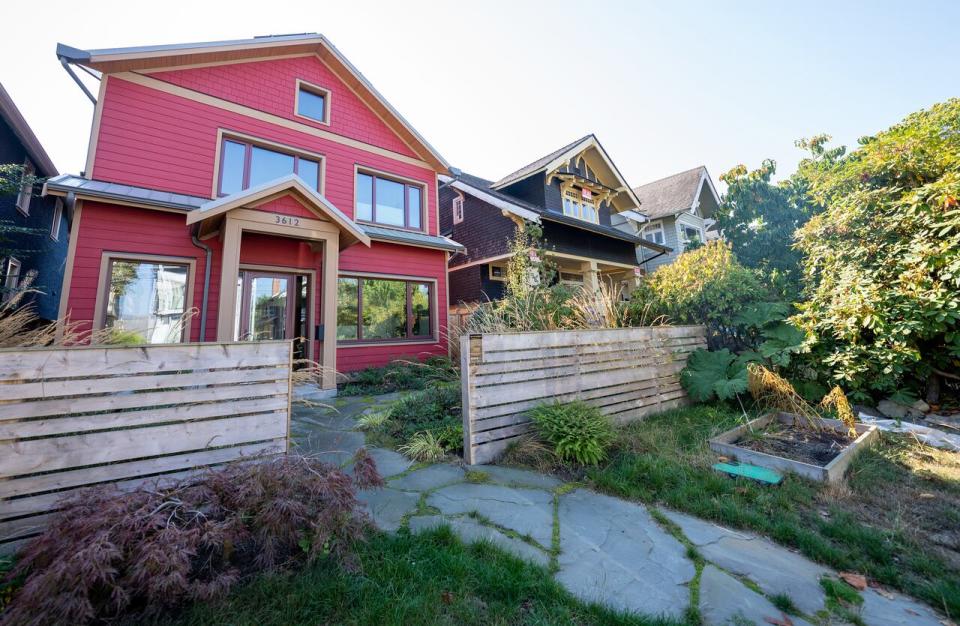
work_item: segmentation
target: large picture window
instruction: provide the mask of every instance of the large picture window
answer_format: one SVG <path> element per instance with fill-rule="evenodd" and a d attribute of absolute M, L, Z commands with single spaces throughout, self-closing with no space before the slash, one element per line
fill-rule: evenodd
<path fill-rule="evenodd" d="M 337 321 L 337 338 L 341 341 L 371 341 L 410 340 L 432 337 L 432 288 L 430 283 L 388 279 L 344 276 L 338 279 Z"/>
<path fill-rule="evenodd" d="M 415 230 L 422 230 L 423 194 L 422 186 L 403 182 L 368 173 L 358 172 L 356 183 L 356 220 Z"/>
<path fill-rule="evenodd" d="M 221 151 L 219 191 L 221 196 L 237 192 L 292 173 L 296 174 L 310 186 L 319 192 L 321 187 L 320 160 L 306 157 L 232 139 L 224 139 Z"/>
<path fill-rule="evenodd" d="M 137 335 L 147 344 L 179 343 L 184 340 L 185 315 L 187 308 L 189 264 L 121 259 L 111 259 L 108 264 L 108 290 L 102 327 Z"/>

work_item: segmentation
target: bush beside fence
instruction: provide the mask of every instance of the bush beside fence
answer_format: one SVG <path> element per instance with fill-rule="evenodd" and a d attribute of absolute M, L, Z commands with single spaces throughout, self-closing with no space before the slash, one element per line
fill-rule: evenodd
<path fill-rule="evenodd" d="M 518 437 L 530 431 L 531 423 L 525 412 L 542 402 L 581 400 L 598 408 L 618 422 L 632 421 L 648 414 L 680 406 L 688 401 L 678 379 L 690 351 L 707 346 L 704 326 L 664 326 L 656 327 L 463 335 L 460 340 L 464 430 L 464 454 L 468 463 L 487 463 L 496 458 Z"/>
<path fill-rule="evenodd" d="M 291 342 L 274 342 L 108 347 L 104 346 L 0 350 L 0 553 L 10 552 L 26 538 L 38 533 L 61 499 L 83 486 L 114 481 L 122 488 L 135 488 L 146 480 L 165 481 L 182 478 L 198 468 L 217 465 L 260 454 L 284 452 L 288 444 L 292 361 Z"/>

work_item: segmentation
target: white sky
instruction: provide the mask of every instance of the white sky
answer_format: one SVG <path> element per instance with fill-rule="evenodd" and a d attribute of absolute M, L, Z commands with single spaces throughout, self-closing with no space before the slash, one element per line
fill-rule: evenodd
<path fill-rule="evenodd" d="M 798 138 L 826 131 L 844 144 L 889 126 L 908 113 L 960 93 L 960 39 L 954 30 L 960 19 L 960 2 L 758 2 L 527 2 L 523 0 L 458 3 L 410 1 L 366 2 L 203 1 L 179 2 L 45 0 L 39 3 L 17 2 L 5 6 L 0 78 L 62 172 L 80 172 L 85 158 L 92 106 L 55 60 L 57 41 L 83 49 L 243 38 L 258 35 L 316 31 L 325 34 L 452 165 L 494 180 L 590 131 L 595 133 L 633 186 L 703 163 L 715 178 L 740 161 L 755 168 L 764 157 L 776 158 L 782 175 L 790 174 L 802 154 L 792 144 Z"/>

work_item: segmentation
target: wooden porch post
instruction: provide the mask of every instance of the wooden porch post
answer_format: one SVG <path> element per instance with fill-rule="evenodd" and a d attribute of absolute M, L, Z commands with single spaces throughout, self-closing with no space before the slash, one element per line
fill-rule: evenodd
<path fill-rule="evenodd" d="M 336 358 L 337 330 L 337 288 L 339 245 L 339 234 L 333 234 L 324 239 L 323 247 L 324 251 L 323 265 L 322 306 L 323 342 L 321 363 L 323 367 L 321 389 L 336 389 Z"/>
<path fill-rule="evenodd" d="M 237 283 L 239 272 L 241 235 L 242 231 L 241 224 L 228 215 L 224 220 L 223 231 L 222 261 L 218 309 L 217 342 L 230 342 L 235 341 L 234 333 Z"/>

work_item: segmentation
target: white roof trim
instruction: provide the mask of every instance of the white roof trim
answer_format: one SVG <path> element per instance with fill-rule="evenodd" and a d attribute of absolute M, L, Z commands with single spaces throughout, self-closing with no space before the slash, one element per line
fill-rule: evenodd
<path fill-rule="evenodd" d="M 627 194 L 634 202 L 636 207 L 640 207 L 641 203 L 637 195 L 625 180 L 612 160 L 594 136 L 590 135 L 574 145 L 553 160 L 542 167 L 527 173 L 524 177 L 509 181 L 498 186 L 503 187 L 540 172 L 550 172 L 567 163 L 573 157 L 591 147 L 595 148 L 619 182 L 621 186 L 617 191 Z"/>
<path fill-rule="evenodd" d="M 619 212 L 618 215 L 622 216 L 626 219 L 640 224 L 644 224 L 650 221 L 648 217 L 642 214 L 638 211 L 634 209 Z"/>
<path fill-rule="evenodd" d="M 489 204 L 522 218 L 536 223 L 540 223 L 540 216 L 536 213 L 530 210 L 504 200 L 470 185 L 458 179 L 454 179 L 444 175 L 442 175 L 438 178 L 444 183 L 455 189 L 469 194 L 480 199 Z"/>
<path fill-rule="evenodd" d="M 719 206 L 721 202 L 719 195 L 705 167 L 703 169 L 697 190 L 694 196 L 693 203 L 690 208 L 693 209 L 698 207 L 700 197 L 705 181 L 706 181 L 717 205 Z"/>

